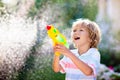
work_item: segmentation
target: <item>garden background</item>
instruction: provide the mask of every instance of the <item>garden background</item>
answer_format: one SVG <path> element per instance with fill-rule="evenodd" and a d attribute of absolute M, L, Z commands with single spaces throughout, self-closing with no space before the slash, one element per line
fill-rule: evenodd
<path fill-rule="evenodd" d="M 65 79 L 65 75 L 60 73 L 54 73 L 52 69 L 52 64 L 53 54 L 52 43 L 51 39 L 47 36 L 46 29 L 46 25 L 51 24 L 55 26 L 60 32 L 66 36 L 67 40 L 70 45 L 70 49 L 74 48 L 72 43 L 70 39 L 70 34 L 72 23 L 73 22 L 77 19 L 82 18 L 87 18 L 91 20 L 96 22 L 100 26 L 102 33 L 102 39 L 98 49 L 100 51 L 101 57 L 101 64 L 99 73 L 97 79 L 100 80 L 120 80 L 120 28 L 120 24 L 119 26 L 120 20 L 120 4 L 119 6 L 120 0 L 66 0 L 68 1 L 62 0 L 0 0 L 0 80 L 63 80 Z"/>

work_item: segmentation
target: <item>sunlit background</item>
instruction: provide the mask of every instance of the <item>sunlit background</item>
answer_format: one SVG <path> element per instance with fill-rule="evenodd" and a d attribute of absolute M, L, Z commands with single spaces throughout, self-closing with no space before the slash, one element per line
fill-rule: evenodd
<path fill-rule="evenodd" d="M 69 44 L 71 49 L 74 48 L 71 40 L 70 39 L 70 35 L 72 23 L 73 22 L 77 19 L 82 18 L 87 18 L 91 20 L 96 22 L 100 27 L 102 32 L 102 39 L 98 49 L 100 51 L 101 57 L 101 64 L 100 68 L 99 73 L 97 76 L 97 80 L 120 80 L 120 4 L 120 0 L 67 0 L 0 0 L 0 80 L 65 80 L 65 75 L 63 74 L 58 73 L 54 73 L 52 69 L 52 63 L 53 55 L 52 42 L 50 38 L 48 36 L 46 32 L 46 25 L 51 24 L 55 26 L 61 33 L 65 35 Z"/>

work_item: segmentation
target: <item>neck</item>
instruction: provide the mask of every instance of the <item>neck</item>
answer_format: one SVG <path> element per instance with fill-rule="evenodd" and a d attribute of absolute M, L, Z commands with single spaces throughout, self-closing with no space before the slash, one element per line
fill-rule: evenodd
<path fill-rule="evenodd" d="M 78 47 L 78 51 L 80 55 L 81 55 L 88 51 L 90 48 L 89 46 L 81 46 L 83 47 Z"/>

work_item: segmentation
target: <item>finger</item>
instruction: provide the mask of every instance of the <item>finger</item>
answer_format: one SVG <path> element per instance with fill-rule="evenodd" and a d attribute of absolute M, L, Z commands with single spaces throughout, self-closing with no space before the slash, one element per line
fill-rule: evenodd
<path fill-rule="evenodd" d="M 62 47 L 60 45 L 56 45 L 55 49 L 56 48 L 58 49 Z"/>
<path fill-rule="evenodd" d="M 61 48 L 59 46 L 55 46 L 54 49 L 54 51 L 57 51 Z"/>

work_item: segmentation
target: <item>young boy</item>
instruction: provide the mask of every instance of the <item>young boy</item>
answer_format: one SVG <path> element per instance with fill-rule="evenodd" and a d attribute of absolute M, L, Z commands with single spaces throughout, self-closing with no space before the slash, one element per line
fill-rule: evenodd
<path fill-rule="evenodd" d="M 100 54 L 98 50 L 97 49 L 98 43 L 99 45 L 101 35 L 100 30 L 97 24 L 96 23 L 91 21 L 87 19 L 81 19 L 77 20 L 77 21 L 73 23 L 72 28 L 71 37 L 74 44 L 77 49 L 71 50 L 67 49 L 65 46 L 58 44 L 54 47 L 54 51 L 56 52 L 60 52 L 60 53 L 65 56 L 60 60 L 60 56 L 56 55 L 56 54 L 54 55 L 53 64 L 53 70 L 56 72 L 66 73 L 66 80 L 96 80 L 96 76 L 99 69 L 100 63 Z"/>

